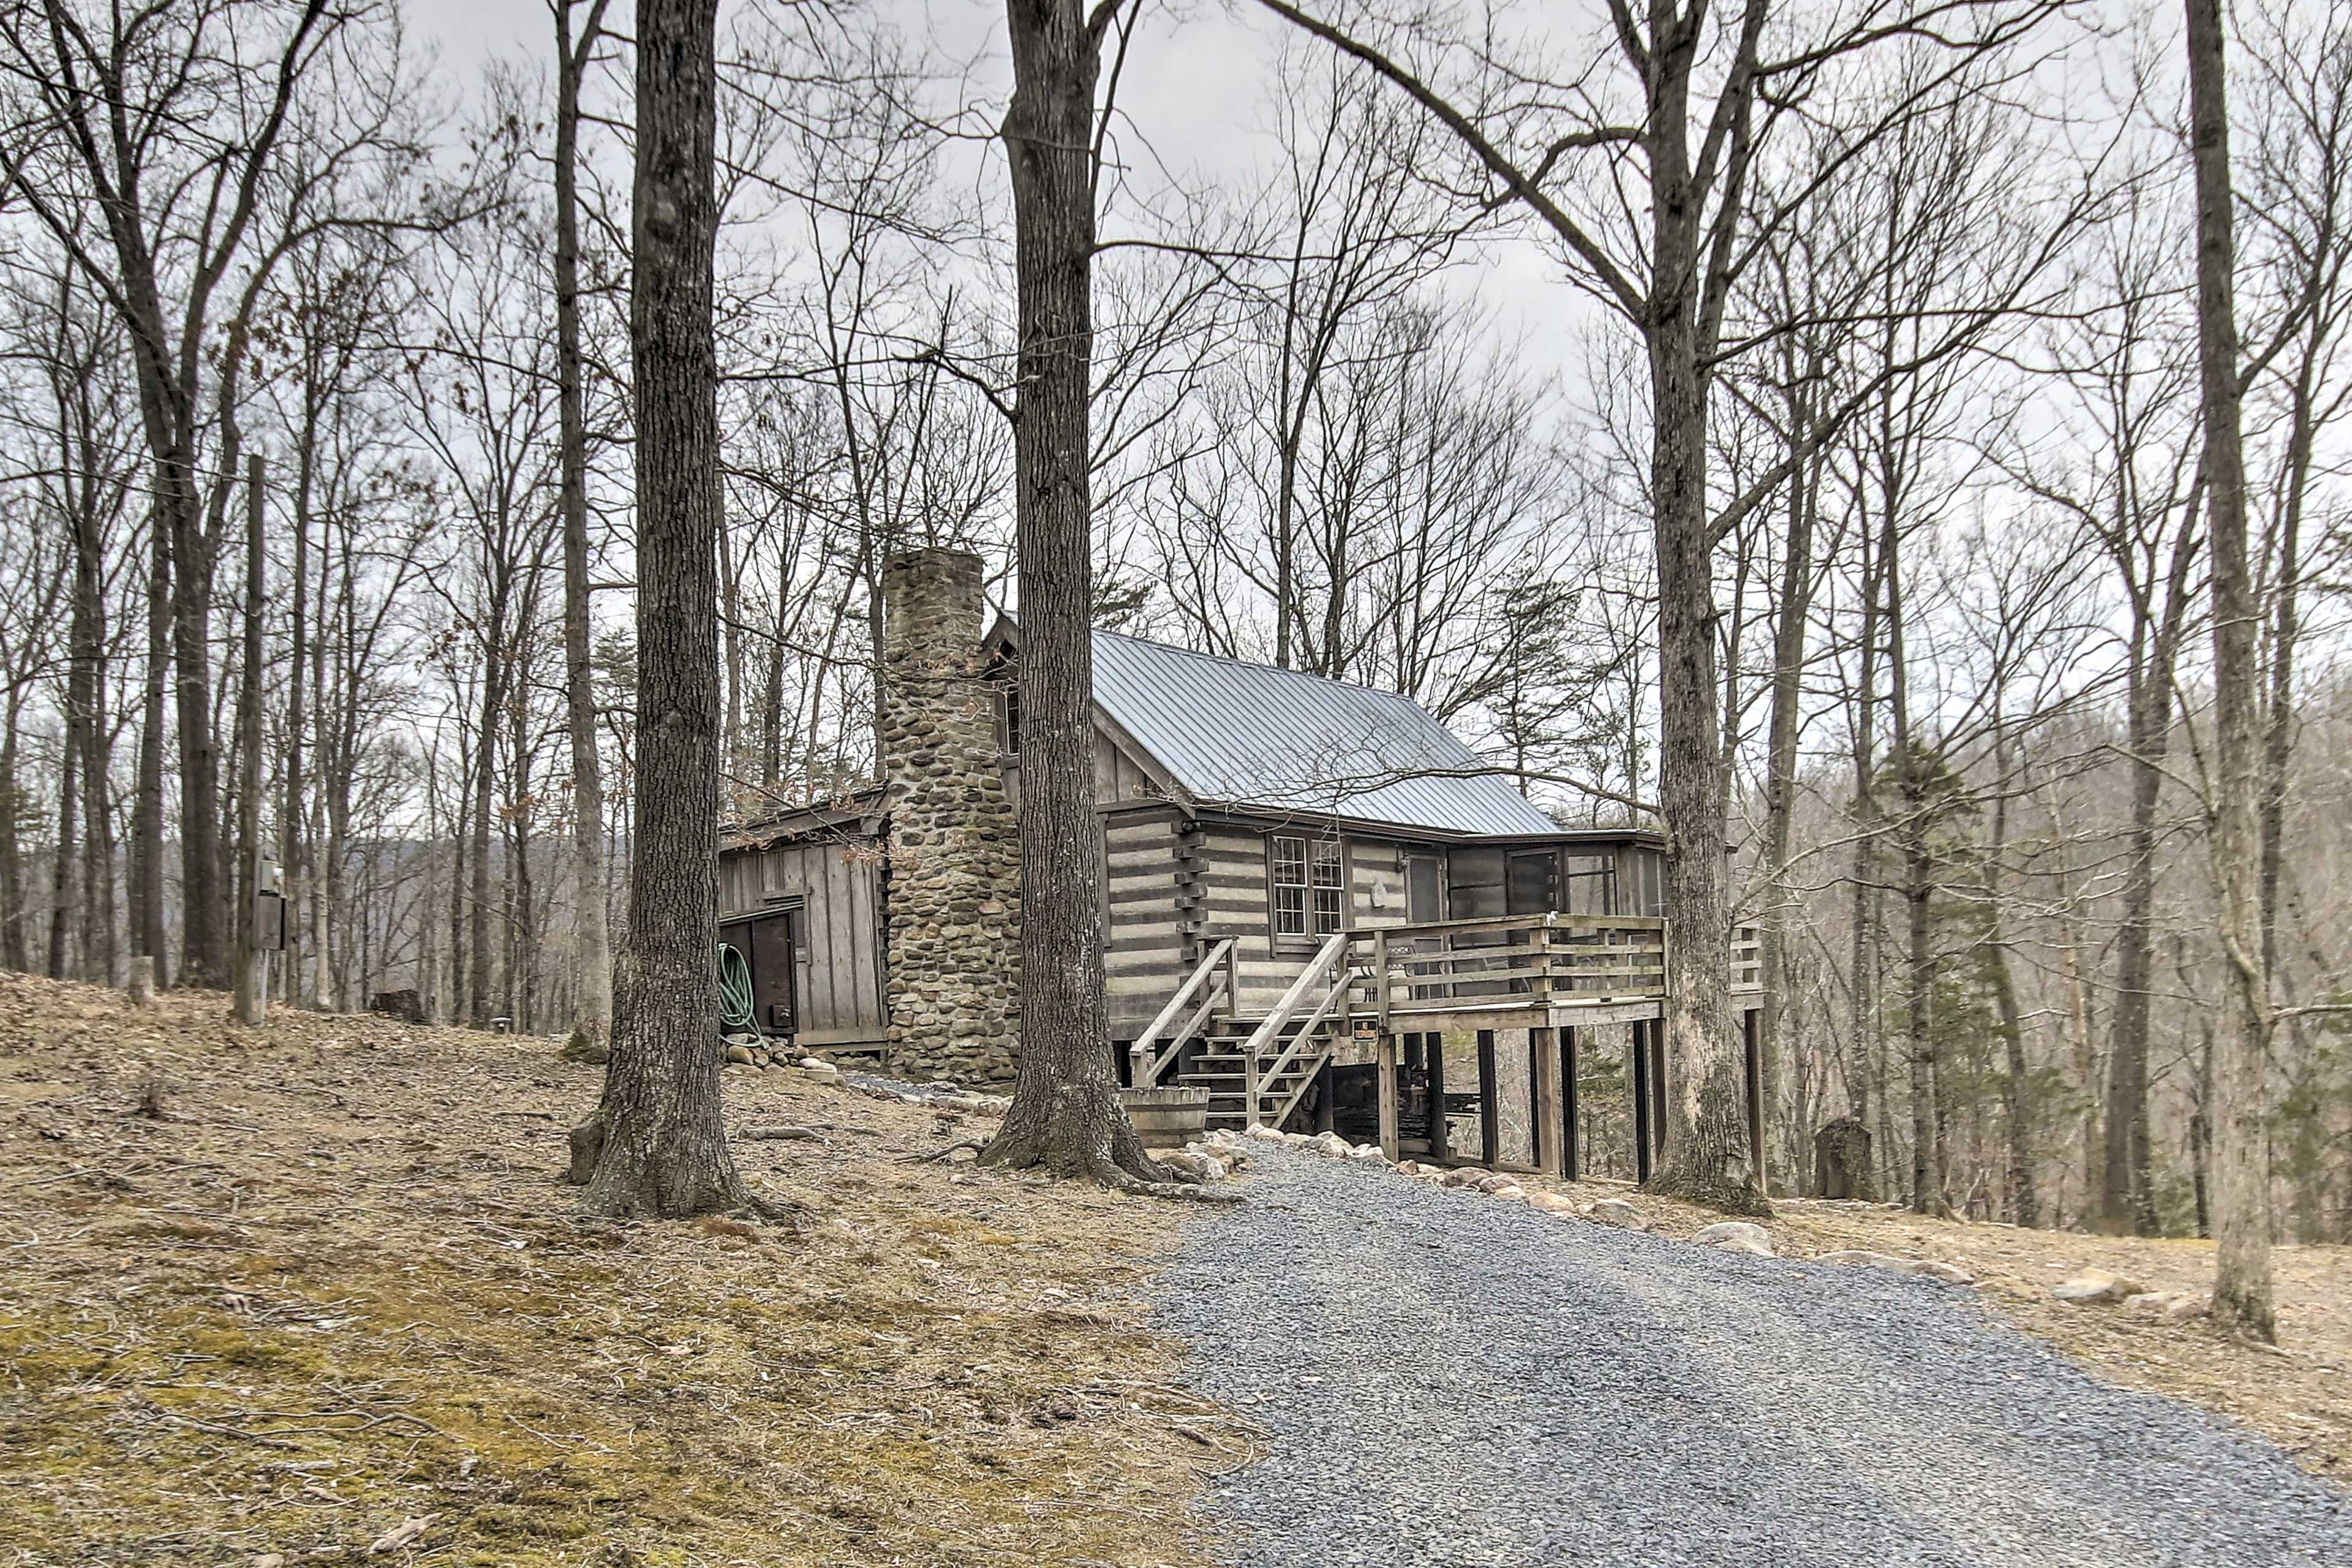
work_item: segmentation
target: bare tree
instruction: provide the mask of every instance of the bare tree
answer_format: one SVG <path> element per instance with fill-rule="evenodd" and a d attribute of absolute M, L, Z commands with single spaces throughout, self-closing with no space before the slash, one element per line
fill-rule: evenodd
<path fill-rule="evenodd" d="M 637 11 L 635 169 L 632 216 L 632 360 L 637 424 L 637 711 L 641 715 L 627 935 L 622 951 L 613 1049 L 595 1124 L 602 1137 L 587 1194 L 591 1206 L 607 1215 L 676 1217 L 740 1205 L 746 1195 L 725 1141 L 721 1114 L 716 963 L 719 724 L 716 545 L 720 500 L 712 306 L 716 226 L 716 0 L 645 0 Z"/>
<path fill-rule="evenodd" d="M 575 0 L 551 0 L 556 31 L 557 98 L 554 133 L 554 285 L 559 393 L 560 510 L 562 533 L 564 683 L 572 791 L 573 924 L 579 977 L 573 1040 L 591 1058 L 606 1052 L 613 1025 L 612 962 L 605 906 L 604 795 L 593 687 L 583 364 L 581 342 L 577 172 L 582 82 L 600 36 L 605 0 L 590 0 L 576 39 L 572 26 Z"/>
<path fill-rule="evenodd" d="M 2270 1255 L 2265 1082 L 2272 1019 L 2259 910 L 2261 751 L 2255 651 L 2259 616 L 2249 564 L 2246 480 L 2241 426 L 2241 361 L 2234 300 L 2234 202 L 2229 149 L 2225 41 L 2220 0 L 2186 0 L 2191 144 L 2197 199 L 2197 287 L 2204 460 L 2213 562 L 2214 727 L 2210 850 L 2219 897 L 2227 999 L 2217 1051 L 2212 1200 L 2217 1264 L 2211 1311 L 2221 1327 L 2266 1342 L 2277 1339 Z"/>

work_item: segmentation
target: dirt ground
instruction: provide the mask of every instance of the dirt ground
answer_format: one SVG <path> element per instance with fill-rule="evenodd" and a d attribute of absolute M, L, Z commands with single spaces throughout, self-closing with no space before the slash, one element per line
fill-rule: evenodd
<path fill-rule="evenodd" d="M 1874 1205 L 1776 1199 L 1776 1215 L 1767 1226 L 1781 1256 L 1804 1258 L 1837 1250 L 1862 1249 L 1953 1263 L 1976 1275 L 1979 1303 L 2024 1331 L 2047 1341 L 2106 1381 L 2218 1410 L 2266 1435 L 2314 1472 L 2352 1485 L 2352 1247 L 2280 1246 L 2273 1252 L 2283 1354 L 2254 1349 L 2214 1333 L 2200 1320 L 2177 1325 L 2117 1307 L 2071 1306 L 2051 1297 L 2052 1287 L 2084 1268 L 2100 1268 L 2159 1291 L 2207 1292 L 2212 1280 L 2213 1244 L 2200 1240 L 2119 1238 L 1927 1218 Z M 1696 1207 L 1655 1199 L 1618 1183 L 1541 1184 L 1587 1201 L 1608 1194 L 1632 1199 L 1661 1233 L 1685 1237 L 1723 1216 Z"/>
<path fill-rule="evenodd" d="M 34 1564 L 401 1562 L 492 1564 L 1079 1564 L 1185 1568 L 1207 1560 L 1186 1509 L 1201 1472 L 1245 1459 L 1252 1430 L 1168 1383 L 1178 1348 L 1142 1331 L 1139 1290 L 1184 1218 L 1164 1204 L 1030 1183 L 952 1163 L 905 1163 L 977 1130 L 961 1119 L 768 1072 L 730 1072 L 727 1111 L 747 1181 L 814 1211 L 806 1235 L 732 1220 L 625 1226 L 590 1218 L 560 1184 L 567 1126 L 593 1107 L 599 1070 L 560 1062 L 551 1041 L 279 1012 L 263 1029 L 232 1027 L 221 995 L 175 993 L 140 1015 L 101 989 L 0 976 L 0 1561 Z M 742 1140 L 741 1131 L 780 1122 L 816 1129 L 823 1142 Z M 415 1518 L 432 1521 L 412 1545 L 370 1557 L 369 1546 Z"/>
<path fill-rule="evenodd" d="M 1144 1330 L 1146 1286 L 1194 1210 L 910 1159 L 983 1130 L 972 1121 L 770 1073 L 730 1072 L 725 1083 L 737 1157 L 754 1188 L 812 1211 L 805 1233 L 736 1220 L 623 1226 L 587 1216 L 558 1181 L 568 1126 L 593 1106 L 599 1072 L 559 1061 L 551 1041 L 279 1012 L 264 1029 L 234 1028 L 218 994 L 173 994 L 141 1014 L 101 989 L 0 976 L 0 1563 L 200 1563 L 414 1562 L 484 1564 L 1197 1568 L 1212 1552 L 1189 1509 L 1202 1477 L 1255 1454 L 1255 1429 L 1173 1384 L 1180 1347 Z M 1770 1228 L 1790 1257 L 1855 1247 L 1961 1263 L 1985 1282 L 1975 1299 L 2116 1382 L 2208 1405 L 2263 1431 L 2323 1475 L 2352 1477 L 2352 1249 L 2282 1247 L 2276 1254 L 2287 1356 L 2227 1344 L 2204 1329 L 2052 1301 L 2048 1286 L 2089 1264 L 2169 1290 L 2204 1288 L 2210 1247 L 1935 1222 L 1859 1205 L 1786 1204 Z M 1634 1195 L 1665 1233 L 1686 1236 L 1715 1215 Z M 782 1122 L 815 1129 L 822 1142 L 753 1140 L 742 1134 Z M 369 1546 L 420 1519 L 415 1541 L 371 1556 Z"/>

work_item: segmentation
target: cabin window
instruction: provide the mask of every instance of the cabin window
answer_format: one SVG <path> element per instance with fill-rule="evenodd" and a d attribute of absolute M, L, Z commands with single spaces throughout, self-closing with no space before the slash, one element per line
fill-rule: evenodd
<path fill-rule="evenodd" d="M 1309 840 L 1299 837 L 1276 836 L 1271 840 L 1271 880 L 1275 935 L 1279 936 L 1328 936 L 1340 930 L 1344 922 L 1345 889 L 1340 842 L 1336 838 Z"/>

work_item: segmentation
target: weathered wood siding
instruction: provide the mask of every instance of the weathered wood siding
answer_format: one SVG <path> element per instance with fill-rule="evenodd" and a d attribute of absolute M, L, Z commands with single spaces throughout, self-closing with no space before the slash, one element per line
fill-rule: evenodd
<path fill-rule="evenodd" d="M 874 845 L 868 840 L 830 838 L 723 854 L 720 863 L 721 919 L 758 910 L 796 898 L 803 901 L 806 944 L 797 954 L 801 1042 L 813 1047 L 881 1042 L 887 1033 L 883 991 L 881 866 Z"/>
<path fill-rule="evenodd" d="M 1133 1039 L 1160 1010 L 1196 960 L 1188 942 L 1181 874 L 1183 864 L 1177 814 L 1170 807 L 1109 812 L 1104 817 L 1106 864 L 1106 1000 L 1111 1038 Z"/>

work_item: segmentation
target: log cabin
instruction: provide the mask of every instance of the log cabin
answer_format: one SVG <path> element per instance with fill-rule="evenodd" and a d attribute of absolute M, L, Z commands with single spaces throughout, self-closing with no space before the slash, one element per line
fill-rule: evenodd
<path fill-rule="evenodd" d="M 1380 689 L 1096 631 L 1094 774 L 1105 874 L 1100 890 L 1106 1017 L 1124 1082 L 1205 1089 L 1213 1124 L 1322 1127 L 1422 1158 L 1575 1173 L 1580 1159 L 1579 1050 L 1618 1053 L 1632 1105 L 1635 1169 L 1644 1175 L 1663 1134 L 1664 845 L 1655 832 L 1561 826 L 1411 698 Z M 720 852 L 721 939 L 748 957 L 759 1027 L 821 1055 L 871 1057 L 890 1073 L 977 1082 L 1009 1080 L 1018 1043 L 1019 626 L 1008 616 L 987 616 L 978 558 L 937 548 L 897 556 L 887 566 L 880 783 L 732 828 Z M 1755 1006 L 1753 942 L 1735 942 L 1737 1006 Z"/>

